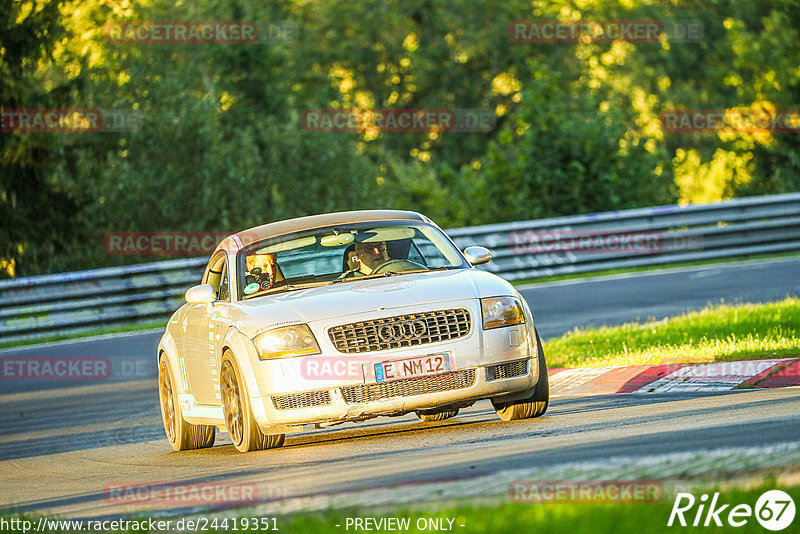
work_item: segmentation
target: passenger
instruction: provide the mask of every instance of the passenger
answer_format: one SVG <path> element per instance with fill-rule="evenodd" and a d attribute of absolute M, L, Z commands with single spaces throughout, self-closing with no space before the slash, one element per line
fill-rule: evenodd
<path fill-rule="evenodd" d="M 259 289 L 263 290 L 271 288 L 276 280 L 276 276 L 279 271 L 277 267 L 276 260 L 274 254 L 254 254 L 246 256 L 246 264 L 245 287 L 249 287 L 253 284 L 258 284 Z M 251 293 L 257 291 L 254 287 Z"/>

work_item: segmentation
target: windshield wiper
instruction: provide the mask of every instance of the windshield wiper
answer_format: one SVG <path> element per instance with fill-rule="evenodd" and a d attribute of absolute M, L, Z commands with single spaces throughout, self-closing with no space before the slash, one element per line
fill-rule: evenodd
<path fill-rule="evenodd" d="M 304 289 L 326 285 L 330 285 L 333 281 L 316 281 L 314 282 L 309 282 L 293 284 L 289 284 L 278 286 L 264 290 L 260 292 L 244 296 L 245 301 L 250 298 L 266 295 L 297 290 Z"/>
<path fill-rule="evenodd" d="M 385 272 L 383 273 L 371 274 L 367 275 L 355 276 L 337 279 L 331 282 L 334 283 L 338 283 L 345 282 L 358 281 L 379 278 L 384 277 L 391 276 L 395 273 L 389 272 Z"/>
<path fill-rule="evenodd" d="M 407 274 L 427 272 L 431 272 L 445 270 L 449 270 L 449 267 L 441 267 L 437 268 L 433 268 L 417 269 L 412 270 L 394 271 L 388 271 L 383 274 L 393 274 L 391 275 L 400 274 Z"/>

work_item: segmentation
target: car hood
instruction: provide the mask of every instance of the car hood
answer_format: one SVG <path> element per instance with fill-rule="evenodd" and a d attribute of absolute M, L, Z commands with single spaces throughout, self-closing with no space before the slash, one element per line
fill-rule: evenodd
<path fill-rule="evenodd" d="M 306 323 L 321 319 L 328 319 L 373 312 L 383 307 L 388 310 L 422 304 L 486 297 L 518 294 L 510 283 L 490 273 L 474 269 L 460 269 L 452 271 L 438 271 L 400 275 L 383 278 L 347 282 L 263 296 L 235 303 L 231 308 L 231 318 L 238 329 L 250 337 L 269 329 L 288 324 Z"/>

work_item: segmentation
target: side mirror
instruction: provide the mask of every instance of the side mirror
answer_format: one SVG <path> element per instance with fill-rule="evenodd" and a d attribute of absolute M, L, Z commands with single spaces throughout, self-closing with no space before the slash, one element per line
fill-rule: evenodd
<path fill-rule="evenodd" d="M 185 299 L 188 304 L 200 304 L 211 303 L 216 300 L 216 291 L 211 284 L 200 284 L 192 287 L 185 292 Z"/>
<path fill-rule="evenodd" d="M 464 249 L 464 254 L 469 263 L 473 266 L 488 263 L 492 258 L 492 254 L 487 248 L 479 246 L 471 246 Z"/>

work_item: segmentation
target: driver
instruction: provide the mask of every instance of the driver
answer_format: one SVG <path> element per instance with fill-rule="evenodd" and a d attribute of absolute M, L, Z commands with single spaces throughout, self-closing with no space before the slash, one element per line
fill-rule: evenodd
<path fill-rule="evenodd" d="M 375 269 L 381 265 L 391 260 L 387 250 L 386 241 L 377 241 L 375 242 L 357 242 L 350 256 L 349 263 L 352 274 L 356 276 L 372 274 Z"/>

